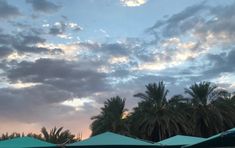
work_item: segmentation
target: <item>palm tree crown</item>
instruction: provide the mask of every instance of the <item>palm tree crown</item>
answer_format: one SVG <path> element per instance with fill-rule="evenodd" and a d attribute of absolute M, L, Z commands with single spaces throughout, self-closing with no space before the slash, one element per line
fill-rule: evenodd
<path fill-rule="evenodd" d="M 198 84 L 196 83 L 192 85 L 188 88 L 185 88 L 185 93 L 191 96 L 193 100 L 191 101 L 195 104 L 193 105 L 206 105 L 210 102 L 213 97 L 214 93 L 213 93 L 217 87 L 218 86 L 213 85 L 209 82 L 207 82 L 203 81 L 205 82 L 201 82 Z"/>
<path fill-rule="evenodd" d="M 91 125 L 92 132 L 92 136 L 99 134 L 106 131 L 112 131 L 117 133 L 121 133 L 125 132 L 125 120 L 123 117 L 126 110 L 125 107 L 125 99 L 123 99 L 118 96 L 114 97 L 113 97 L 104 102 L 104 107 L 101 108 L 101 113 L 98 115 L 91 118 L 93 121 Z"/>
<path fill-rule="evenodd" d="M 133 96 L 143 99 L 139 102 L 138 107 L 134 108 L 134 112 L 132 114 L 132 119 L 136 124 L 133 123 L 132 131 L 138 131 L 140 135 L 145 136 L 141 138 L 145 138 L 149 140 L 157 141 L 168 137 L 176 134 L 177 133 L 187 133 L 187 125 L 183 124 L 185 120 L 183 115 L 179 113 L 172 109 L 167 100 L 166 97 L 169 91 L 165 88 L 165 85 L 162 81 L 158 83 L 159 84 L 154 83 L 146 85 L 146 89 L 145 93 L 139 93 Z"/>

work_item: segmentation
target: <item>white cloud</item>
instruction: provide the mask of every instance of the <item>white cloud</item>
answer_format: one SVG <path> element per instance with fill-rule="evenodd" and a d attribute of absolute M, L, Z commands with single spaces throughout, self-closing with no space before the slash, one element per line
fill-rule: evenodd
<path fill-rule="evenodd" d="M 140 6 L 146 3 L 148 1 L 146 0 L 120 0 L 120 1 L 123 6 L 130 7 L 135 7 Z"/>
<path fill-rule="evenodd" d="M 42 27 L 46 27 L 44 28 L 49 27 L 50 27 L 50 24 L 46 23 L 48 24 L 43 24 Z"/>
<path fill-rule="evenodd" d="M 153 56 L 153 61 L 140 63 L 138 66 L 133 68 L 133 70 L 141 70 L 156 71 L 160 71 L 169 68 L 175 67 L 181 65 L 187 61 L 187 60 L 192 58 L 196 58 L 208 52 L 208 50 L 207 49 L 201 50 L 196 50 L 195 48 L 197 47 L 197 43 L 192 41 L 188 41 L 186 42 L 181 40 L 180 38 L 174 37 L 175 38 L 171 38 L 163 40 L 158 48 L 162 50 L 161 51 L 157 50 L 159 52 L 154 53 Z M 192 51 L 197 51 L 195 52 Z"/>
<path fill-rule="evenodd" d="M 94 104 L 95 102 L 95 101 L 88 98 L 74 98 L 71 100 L 67 100 L 61 103 L 62 105 L 74 107 L 76 109 L 74 110 L 80 111 L 78 110 L 83 110 L 84 105 L 88 103 L 90 104 Z"/>
<path fill-rule="evenodd" d="M 25 59 L 26 57 L 26 55 L 21 54 L 21 55 L 16 52 L 11 53 L 7 58 L 7 61 L 13 61 L 11 60 L 21 61 Z"/>
<path fill-rule="evenodd" d="M 67 24 L 66 24 L 70 29 L 83 30 L 83 28 L 76 23 L 71 22 Z"/>
<path fill-rule="evenodd" d="M 119 57 L 112 56 L 109 60 L 108 58 L 108 62 L 111 64 L 119 64 L 128 63 L 129 60 L 127 56 L 117 56 Z"/>
<path fill-rule="evenodd" d="M 57 36 L 63 39 L 72 39 L 72 36 L 65 34 L 61 34 L 57 35 Z"/>
<path fill-rule="evenodd" d="M 18 81 L 18 82 L 13 84 L 9 84 L 11 88 L 12 87 L 18 89 L 31 87 L 41 84 L 39 83 L 24 83 L 20 81 Z"/>
<path fill-rule="evenodd" d="M 111 36 L 107 33 L 108 32 L 103 29 L 99 29 L 99 31 L 105 35 L 106 38 L 107 36 L 107 38 Z"/>
<path fill-rule="evenodd" d="M 61 59 L 65 59 L 69 61 L 76 60 L 77 60 L 77 55 L 80 54 L 79 42 L 72 42 L 74 43 L 62 44 L 57 44 L 49 43 L 37 44 L 37 47 L 47 48 L 52 51 L 54 50 L 52 49 L 60 49 L 64 52 L 63 53 L 55 55 L 51 55 L 49 54 L 45 55 L 41 55 L 41 59 L 42 57 L 45 58 L 50 58 Z"/>
<path fill-rule="evenodd" d="M 97 72 L 104 73 L 111 73 L 113 70 L 110 68 L 112 67 L 104 66 L 103 65 L 101 66 L 97 69 Z"/>

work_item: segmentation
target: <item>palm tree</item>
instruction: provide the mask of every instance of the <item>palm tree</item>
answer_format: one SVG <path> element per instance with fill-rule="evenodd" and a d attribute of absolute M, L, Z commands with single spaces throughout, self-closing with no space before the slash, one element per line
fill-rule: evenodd
<path fill-rule="evenodd" d="M 166 98 L 167 95 L 169 91 L 165 88 L 165 84 L 162 81 L 158 83 L 159 84 L 154 83 L 146 85 L 146 89 L 145 93 L 139 93 L 133 96 L 143 99 L 138 103 L 138 107 L 134 108 L 134 112 L 132 114 L 130 118 L 132 119 L 133 123 L 131 129 L 131 134 L 137 135 L 138 136 L 142 138 L 145 138 L 149 140 L 156 141 L 178 134 L 184 134 L 189 133 L 188 129 L 189 129 L 188 125 L 184 124 L 185 120 L 185 118 L 184 114 L 182 114 L 174 110 L 169 104 Z"/>
<path fill-rule="evenodd" d="M 125 134 L 127 130 L 126 124 L 126 119 L 124 118 L 124 114 L 127 110 L 125 108 L 125 100 L 118 96 L 117 96 L 109 99 L 104 102 L 104 107 L 101 108 L 101 113 L 98 115 L 91 118 L 93 121 L 90 127 L 91 127 L 92 132 L 92 136 L 102 133 L 106 131 L 111 131 L 113 132 Z"/>
<path fill-rule="evenodd" d="M 27 135 L 28 137 L 32 137 L 40 140 L 44 140 L 44 139 L 41 134 L 29 133 Z"/>
<path fill-rule="evenodd" d="M 216 93 L 215 94 L 215 89 L 218 87 L 215 85 L 213 85 L 209 82 L 207 82 L 203 81 L 205 82 L 201 82 L 198 84 L 196 83 L 192 85 L 188 88 L 185 88 L 185 93 L 190 95 L 191 96 L 193 100 L 192 101 L 193 104 L 198 105 L 202 105 L 206 106 L 206 105 L 211 102 L 214 97 Z"/>
<path fill-rule="evenodd" d="M 218 109 L 219 107 L 219 110 L 223 117 L 223 129 L 224 131 L 232 128 L 235 126 L 235 95 L 225 90 L 218 90 L 217 93 L 218 97 L 216 101 L 214 101 L 214 106 L 215 104 Z"/>
<path fill-rule="evenodd" d="M 41 130 L 42 135 L 43 133 L 44 139 L 45 141 L 56 144 L 71 143 L 77 141 L 75 138 L 75 135 L 71 134 L 69 130 L 67 130 L 63 131 L 63 127 L 61 127 L 57 129 L 57 127 L 52 128 L 49 133 L 45 127 L 44 126 Z"/>
<path fill-rule="evenodd" d="M 185 88 L 185 93 L 189 95 L 191 97 L 192 101 L 192 119 L 194 134 L 197 136 L 207 137 L 214 134 L 219 132 L 222 131 L 223 123 L 223 117 L 220 112 L 218 108 L 214 105 L 214 101 L 216 100 L 217 96 L 216 89 L 217 87 L 209 82 L 199 82 L 201 83 L 196 83 L 192 85 L 188 88 Z"/>
<path fill-rule="evenodd" d="M 20 137 L 24 137 L 24 134 L 16 133 L 18 132 L 14 132 L 10 134 L 7 133 L 3 134 L 5 133 L 2 134 L 0 139 L 2 140 L 6 140 Z"/>

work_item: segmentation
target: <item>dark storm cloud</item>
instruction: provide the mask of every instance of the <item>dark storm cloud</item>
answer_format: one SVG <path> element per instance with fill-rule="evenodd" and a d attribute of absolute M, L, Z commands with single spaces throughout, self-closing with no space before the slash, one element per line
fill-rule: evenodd
<path fill-rule="evenodd" d="M 144 52 L 143 53 L 143 48 L 145 48 L 142 44 L 143 41 L 140 40 L 136 38 L 137 39 L 128 39 L 128 38 L 121 42 L 111 43 L 105 43 L 101 44 L 97 43 L 90 43 L 82 44 L 82 46 L 86 47 L 91 50 L 91 52 L 95 53 L 102 56 L 106 58 L 106 60 L 113 57 L 127 57 L 129 61 L 128 63 L 132 65 L 135 65 L 136 63 L 135 58 L 139 58 L 139 56 L 141 57 Z"/>
<path fill-rule="evenodd" d="M 19 52 L 30 52 L 34 53 L 47 52 L 49 51 L 49 49 L 41 47 L 34 46 L 36 45 L 34 44 L 40 43 L 44 43 L 46 40 L 43 38 L 39 36 L 35 35 L 31 35 L 25 34 L 27 35 L 22 34 L 18 34 L 20 35 L 17 35 L 17 39 L 14 39 L 13 43 L 12 44 L 12 45 L 15 49 L 16 50 Z"/>
<path fill-rule="evenodd" d="M 43 120 L 47 121 L 49 120 L 53 120 L 53 118 L 57 118 L 59 115 L 57 114 L 63 114 L 66 112 L 74 110 L 71 108 L 59 105 L 59 103 L 71 98 L 71 94 L 69 92 L 53 87 L 54 86 L 40 84 L 40 85 L 35 86 L 26 88 L 17 89 L 11 88 L 1 88 L 0 91 L 0 100 L 1 98 L 0 110 L 1 114 L 0 115 L 0 119 L 5 118 L 9 120 L 19 121 L 26 122 L 38 122 Z"/>
<path fill-rule="evenodd" d="M 5 34 L 0 32 L 0 45 L 4 46 L 5 47 L 11 48 L 13 50 L 7 50 L 12 52 L 15 51 L 16 51 L 22 54 L 23 53 L 35 53 L 50 52 L 51 54 L 62 53 L 62 50 L 60 49 L 53 49 L 51 50 L 47 48 L 41 47 L 37 47 L 36 44 L 41 43 L 45 43 L 46 41 L 46 39 L 42 38 L 40 33 L 31 29 L 30 32 L 31 33 L 25 33 L 21 32 L 14 35 L 10 34 Z"/>
<path fill-rule="evenodd" d="M 13 43 L 14 39 L 14 37 L 10 35 L 6 34 L 4 34 L 0 32 L 0 44 L 3 45 L 8 45 Z"/>
<path fill-rule="evenodd" d="M 53 35 L 56 35 L 65 33 L 67 25 L 66 27 L 66 24 L 63 22 L 58 22 L 58 24 L 56 25 L 54 25 L 50 28 L 49 33 Z"/>
<path fill-rule="evenodd" d="M 101 91 L 109 90 L 109 85 L 106 81 L 106 76 L 104 73 L 100 73 L 95 70 L 91 69 L 83 69 L 84 66 L 78 63 L 74 62 L 70 62 L 62 60 L 44 59 L 40 59 L 33 62 L 28 62 L 24 61 L 14 66 L 16 68 L 10 69 L 7 73 L 8 78 L 13 82 L 15 82 L 19 80 L 23 82 L 34 82 L 53 85 L 55 87 L 65 90 L 73 92 L 81 96 L 89 95 L 89 94 Z M 85 67 L 89 67 L 89 63 L 87 63 Z"/>
<path fill-rule="evenodd" d="M 20 16 L 21 14 L 17 7 L 13 6 L 9 4 L 4 0 L 0 0 L 0 19 L 4 19 L 14 17 Z"/>
<path fill-rule="evenodd" d="M 230 65 L 234 65 L 235 61 L 235 48 L 234 48 L 229 51 L 216 54 L 209 53 L 205 55 L 199 59 L 195 59 L 190 62 L 194 63 L 195 64 L 192 64 L 188 67 L 185 69 L 181 69 L 178 74 L 180 76 L 181 74 L 182 78 L 183 78 L 189 81 L 196 82 L 213 79 L 218 77 L 222 74 L 225 73 L 229 73 L 233 74 L 235 72 L 235 68 L 232 66 Z M 200 63 L 202 61 L 206 61 L 202 65 L 198 65 L 195 63 Z"/>
<path fill-rule="evenodd" d="M 12 49 L 5 46 L 0 46 L 0 58 L 10 55 L 12 53 Z"/>
<path fill-rule="evenodd" d="M 26 2 L 31 4 L 34 10 L 40 12 L 49 13 L 58 11 L 58 10 L 62 7 L 58 5 L 51 2 L 47 0 L 26 0 Z"/>
<path fill-rule="evenodd" d="M 186 40 L 191 40 L 196 43 L 194 48 L 188 49 L 193 52 L 199 52 L 206 51 L 200 56 L 192 57 L 183 62 L 187 68 L 179 67 L 175 66 L 175 71 L 177 71 L 178 75 L 183 77 L 184 81 L 191 82 L 206 80 L 218 77 L 222 72 L 234 73 L 234 68 L 231 66 L 235 61 L 233 60 L 235 56 L 234 52 L 235 24 L 235 13 L 233 13 L 235 7 L 235 3 L 227 4 L 228 5 L 211 6 L 207 3 L 204 2 L 199 4 L 191 6 L 182 11 L 163 20 L 157 21 L 155 25 L 147 30 L 154 35 L 153 41 L 149 44 L 163 49 L 169 57 L 170 59 L 164 61 L 171 61 L 171 59 L 174 55 L 180 49 L 175 49 L 176 52 L 172 52 L 166 48 L 160 46 L 164 41 L 172 37 L 182 39 L 189 38 Z M 212 54 L 213 48 L 220 49 L 220 52 L 217 54 Z M 175 73 L 166 73 L 166 75 L 175 75 Z M 174 70 L 174 67 L 170 69 Z"/>
<path fill-rule="evenodd" d="M 29 46 L 25 46 L 21 44 L 14 44 L 14 48 L 19 52 L 22 53 L 26 52 L 31 53 L 38 53 L 45 52 L 49 52 L 49 50 L 50 49 L 41 47 Z"/>
<path fill-rule="evenodd" d="M 138 84 L 146 84 L 156 82 L 162 81 L 169 82 L 175 82 L 176 80 L 176 78 L 170 76 L 158 75 L 160 76 L 154 75 L 145 75 L 143 76 L 138 77 L 140 78 L 135 79 L 135 83 Z"/>
<path fill-rule="evenodd" d="M 114 55 L 118 56 L 127 55 L 129 54 L 129 51 L 128 50 L 130 49 L 126 48 L 127 47 L 123 44 L 115 43 L 111 44 L 103 44 L 100 46 L 101 47 L 96 50 L 100 50 L 98 51 L 103 52 L 109 55 Z"/>
<path fill-rule="evenodd" d="M 235 33 L 235 15 L 233 12 L 235 8 L 235 2 L 230 5 L 213 7 L 210 10 L 210 14 L 212 18 L 211 20 L 207 21 L 205 21 L 203 25 L 199 27 L 198 26 L 197 32 L 201 33 L 201 36 L 199 37 L 203 37 L 206 32 L 210 32 L 214 34 L 216 39 L 217 37 L 220 42 L 220 40 L 228 42 L 229 44 L 234 41 Z M 221 35 L 222 33 L 222 36 L 226 36 L 226 38 L 221 37 Z"/>
<path fill-rule="evenodd" d="M 110 76 L 118 78 L 124 78 L 130 75 L 132 73 L 130 71 L 123 68 L 118 68 L 120 69 L 115 69 L 115 71 L 110 73 Z"/>
<path fill-rule="evenodd" d="M 181 22 L 181 21 L 191 17 L 198 13 L 199 11 L 205 8 L 204 3 L 202 3 L 200 4 L 188 7 L 184 10 L 181 12 L 170 17 L 167 22 L 172 25 L 173 23 L 177 23 Z"/>
<path fill-rule="evenodd" d="M 8 21 L 12 26 L 23 29 L 27 29 L 31 28 L 31 25 L 26 23 L 17 22 L 13 21 Z"/>
<path fill-rule="evenodd" d="M 56 35 L 64 33 L 62 32 L 64 31 L 59 28 L 55 27 L 52 28 L 51 27 L 49 33 L 53 35 Z"/>
<path fill-rule="evenodd" d="M 63 21 L 59 21 L 61 22 L 58 22 L 52 26 L 49 30 L 49 34 L 54 35 L 58 35 L 63 34 L 67 31 L 73 31 L 77 32 L 82 30 L 82 28 L 78 25 L 73 24 L 73 25 L 72 27 L 71 23 L 66 23 Z"/>
<path fill-rule="evenodd" d="M 213 76 L 217 76 L 222 73 L 225 72 L 231 72 L 231 73 L 235 72 L 235 67 L 231 65 L 234 65 L 235 61 L 235 49 L 234 47 L 231 51 L 226 54 L 227 53 L 215 54 L 209 54 L 208 56 L 208 60 L 209 60 L 211 64 L 211 68 L 207 68 L 209 69 L 202 74 L 207 75 L 211 76 L 209 77 Z"/>
<path fill-rule="evenodd" d="M 207 41 L 206 40 L 207 34 L 208 32 L 214 34 L 216 39 L 220 40 L 220 33 L 226 35 L 226 36 L 231 39 L 227 39 L 228 40 L 234 40 L 231 38 L 234 38 L 235 34 L 234 32 L 235 28 L 235 15 L 233 12 L 235 7 L 235 3 L 229 4 L 231 5 L 215 6 L 210 6 L 205 3 L 205 2 L 199 3 L 201 4 L 191 6 L 180 12 L 172 16 L 165 20 L 161 20 L 157 22 L 154 26 L 148 29 L 148 31 L 155 35 L 157 40 L 162 37 L 167 37 L 180 36 L 185 34 L 186 33 L 190 32 L 196 36 L 203 42 Z M 222 38 L 223 40 L 227 40 L 223 38 Z M 218 37 L 215 36 L 218 34 Z"/>
<path fill-rule="evenodd" d="M 188 7 L 182 11 L 178 13 L 173 15 L 169 18 L 166 20 L 161 20 L 157 22 L 156 23 L 153 27 L 149 28 L 148 31 L 153 32 L 154 32 L 162 27 L 163 27 L 163 29 L 160 34 L 166 37 L 177 35 L 179 35 L 194 27 L 195 26 L 197 22 L 199 22 L 201 18 L 198 18 L 197 15 L 201 11 L 206 9 L 207 8 L 209 7 L 205 6 L 205 2 L 202 2 L 202 3 Z M 155 32 L 158 33 L 160 32 Z"/>
<path fill-rule="evenodd" d="M 26 45 L 30 45 L 38 43 L 44 43 L 46 40 L 43 38 L 39 36 L 33 35 L 20 35 L 22 40 L 21 43 L 22 44 Z"/>
<path fill-rule="evenodd" d="M 12 45 L 14 39 L 13 38 L 11 35 L 3 34 L 0 32 L 0 57 L 3 58 L 9 55 L 14 51 L 11 46 L 11 43 Z"/>

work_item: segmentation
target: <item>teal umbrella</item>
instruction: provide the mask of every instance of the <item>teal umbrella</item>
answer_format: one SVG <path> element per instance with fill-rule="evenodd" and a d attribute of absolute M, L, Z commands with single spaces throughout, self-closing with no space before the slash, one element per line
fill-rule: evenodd
<path fill-rule="evenodd" d="M 198 143 L 186 146 L 183 147 L 185 148 L 202 148 L 209 147 L 207 148 L 214 147 L 234 147 L 235 145 L 235 128 L 229 130 L 218 134 L 208 138 Z"/>
<path fill-rule="evenodd" d="M 153 143 L 147 142 L 143 140 L 133 138 L 117 134 L 110 132 L 106 132 L 92 137 L 85 140 L 73 143 L 66 146 L 67 147 L 91 147 L 95 146 L 96 148 L 99 147 L 116 147 L 114 146 L 121 147 L 139 147 L 137 146 L 145 147 L 154 146 Z"/>
<path fill-rule="evenodd" d="M 15 138 L 7 140 L 1 141 L 0 142 L 0 148 L 32 148 L 49 147 L 56 147 L 56 145 L 54 144 L 48 143 L 31 137 L 18 137 L 20 138 Z"/>
<path fill-rule="evenodd" d="M 179 147 L 179 148 L 185 145 L 189 145 L 197 143 L 202 141 L 206 139 L 206 138 L 195 137 L 191 136 L 177 135 L 172 137 L 171 137 L 164 140 L 160 141 L 154 144 L 158 146 L 160 146 L 158 145 L 165 147 L 173 147 L 171 148 L 175 147 L 175 148 Z"/>

